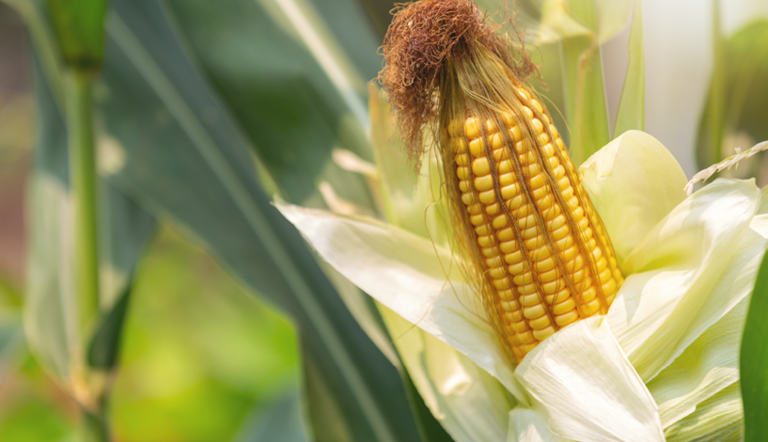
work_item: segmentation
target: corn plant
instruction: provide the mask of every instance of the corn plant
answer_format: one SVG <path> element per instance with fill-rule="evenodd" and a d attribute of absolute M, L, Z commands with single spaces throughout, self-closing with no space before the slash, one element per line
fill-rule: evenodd
<path fill-rule="evenodd" d="M 79 403 L 84 440 L 115 441 L 110 421 L 109 392 L 119 369 L 120 342 L 138 264 L 160 220 L 172 220 L 252 292 L 289 314 L 297 328 L 303 369 L 300 393 L 290 392 L 271 413 L 280 424 L 266 425 L 258 440 L 376 441 L 597 440 L 689 440 L 700 438 L 760 437 L 765 394 L 759 387 L 766 346 L 760 318 L 765 271 L 758 272 L 768 241 L 762 192 L 749 180 L 718 180 L 687 195 L 685 173 L 665 146 L 645 132 L 645 63 L 641 1 L 520 1 L 509 5 L 495 0 L 437 2 L 422 0 L 421 5 L 468 4 L 494 53 L 424 93 L 420 108 L 398 100 L 396 82 L 369 83 L 383 66 L 377 50 L 385 39 L 392 3 L 369 0 L 279 0 L 206 2 L 201 0 L 6 0 L 25 20 L 33 40 L 37 131 L 29 192 L 30 250 L 24 326 L 29 344 L 46 371 Z M 727 135 L 746 132 L 755 143 L 766 138 L 753 96 L 747 90 L 760 76 L 764 51 L 765 23 L 755 23 L 726 38 L 716 23 L 714 36 L 715 72 L 701 124 L 698 153 L 701 169 L 721 161 Z M 628 28 L 628 66 L 615 116 L 608 113 L 601 46 Z M 515 184 L 530 195 L 525 209 L 535 213 L 546 201 L 559 203 L 568 232 L 545 217 L 519 228 L 520 206 L 504 211 L 521 192 Z M 540 77 L 498 83 L 516 64 L 506 57 L 516 51 Z M 480 91 L 458 86 L 472 82 L 472 68 L 486 73 L 485 88 L 497 87 L 491 106 Z M 501 169 L 516 154 L 533 156 L 523 166 L 544 169 L 542 176 Z M 530 257 L 520 245 L 534 226 L 542 246 Z M 514 247 L 485 250 L 503 239 L 494 232 L 508 226 Z M 577 260 L 589 268 L 593 284 L 580 284 Z M 440 118 L 429 113 L 437 96 L 447 101 Z M 516 34 L 522 47 L 500 44 Z M 539 140 L 518 153 L 516 142 Z M 737 351 L 746 320 L 745 352 Z M 558 248 L 563 236 L 579 246 Z M 560 279 L 569 287 L 543 286 Z M 532 198 L 541 185 L 551 192 Z M 507 149 L 497 159 L 490 148 Z M 384 69 L 397 65 L 388 57 Z"/>

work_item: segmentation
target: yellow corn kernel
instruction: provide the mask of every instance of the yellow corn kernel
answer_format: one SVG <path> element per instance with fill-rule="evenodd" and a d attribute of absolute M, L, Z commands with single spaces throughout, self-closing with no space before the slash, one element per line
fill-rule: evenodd
<path fill-rule="evenodd" d="M 493 118 L 470 116 L 449 123 L 447 129 L 454 156 L 455 178 L 462 202 L 468 211 L 468 226 L 462 227 L 474 239 L 481 261 L 476 263 L 487 279 L 487 289 L 496 293 L 501 308 L 493 310 L 499 312 L 505 343 L 518 362 L 539 343 L 563 327 L 585 317 L 606 313 L 623 280 L 615 259 L 615 255 L 597 214 L 582 187 L 579 177 L 560 136 L 542 104 L 523 86 L 519 86 L 516 96 L 520 101 L 519 111 L 503 113 Z"/>

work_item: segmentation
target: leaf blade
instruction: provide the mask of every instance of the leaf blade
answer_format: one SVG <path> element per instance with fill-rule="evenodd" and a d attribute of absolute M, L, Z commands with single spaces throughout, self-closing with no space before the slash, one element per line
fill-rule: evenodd
<path fill-rule="evenodd" d="M 354 440 L 418 440 L 418 433 L 413 422 L 398 373 L 378 351 L 353 319 L 299 236 L 271 205 L 269 199 L 263 192 L 250 155 L 250 143 L 221 102 L 188 59 L 158 2 L 150 1 L 115 1 L 109 23 L 109 38 L 99 105 L 104 121 L 104 132 L 124 158 L 109 176 L 110 182 L 154 213 L 176 220 L 224 263 L 235 276 L 291 313 L 301 326 L 305 368 L 334 388 L 324 389 L 342 412 L 339 423 Z M 316 431 L 317 440 L 334 440 L 329 434 Z"/>
<path fill-rule="evenodd" d="M 741 382 L 741 392 L 744 409 L 744 440 L 748 442 L 759 441 L 768 430 L 768 424 L 764 418 L 768 411 L 768 373 L 765 368 L 768 357 L 768 322 L 764 320 L 765 314 L 768 309 L 768 260 L 764 257 L 760 266 L 749 306 L 741 344 L 740 370 Z"/>

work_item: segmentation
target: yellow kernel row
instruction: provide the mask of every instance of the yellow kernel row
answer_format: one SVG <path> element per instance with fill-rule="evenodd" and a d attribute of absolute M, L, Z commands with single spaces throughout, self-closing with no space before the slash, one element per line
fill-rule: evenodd
<path fill-rule="evenodd" d="M 607 309 L 623 281 L 608 239 L 596 213 L 581 188 L 575 168 L 556 129 L 540 103 L 521 87 L 518 92 L 522 105 L 519 115 L 509 112 L 483 121 L 474 116 L 451 122 L 447 128 L 454 160 L 458 190 L 467 213 L 468 229 L 475 238 L 481 260 L 478 264 L 499 300 L 507 339 L 518 362 L 540 342 L 564 326 Z M 499 130 L 499 121 L 506 135 Z"/>

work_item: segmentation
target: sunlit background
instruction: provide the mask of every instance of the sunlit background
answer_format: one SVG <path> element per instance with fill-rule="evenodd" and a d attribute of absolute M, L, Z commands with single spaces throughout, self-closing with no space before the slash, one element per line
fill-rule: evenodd
<path fill-rule="evenodd" d="M 289 319 L 229 276 L 208 253 L 196 245 L 195 238 L 170 221 L 161 219 L 162 224 L 139 266 L 120 357 L 121 365 L 111 403 L 117 437 L 123 442 L 226 441 L 255 441 L 269 417 L 264 406 L 284 397 L 284 393 L 298 388 L 300 364 L 295 332 Z M 0 349 L 0 441 L 74 441 L 78 407 L 41 369 L 17 330 L 25 289 L 25 189 L 34 130 L 34 109 L 31 89 L 32 73 L 29 37 L 18 15 L 0 1 Z M 695 0 L 678 1 L 646 0 L 644 14 L 647 84 L 646 130 L 672 151 L 689 177 L 698 170 L 694 149 L 712 73 L 712 8 L 710 2 Z M 602 47 L 609 113 L 616 113 L 627 64 L 628 29 Z M 761 0 L 722 1 L 721 18 L 724 33 L 729 36 L 748 23 L 768 16 L 768 2 Z M 737 132 L 726 139 L 726 153 L 748 148 L 757 141 Z M 390 3 L 370 1 L 371 7 L 388 8 Z"/>

